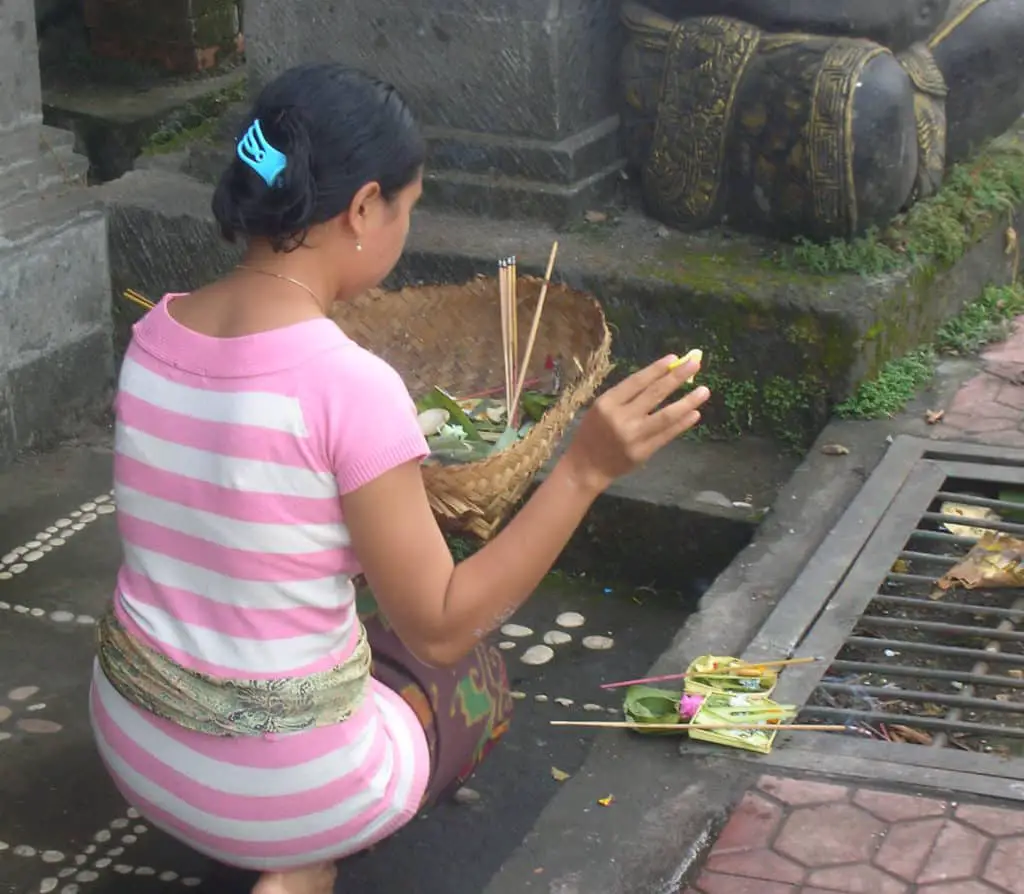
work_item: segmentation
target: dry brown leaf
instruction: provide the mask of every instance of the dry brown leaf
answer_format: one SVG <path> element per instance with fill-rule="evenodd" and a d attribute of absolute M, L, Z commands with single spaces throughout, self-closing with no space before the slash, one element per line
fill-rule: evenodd
<path fill-rule="evenodd" d="M 948 590 L 959 585 L 969 590 L 982 586 L 991 588 L 1024 586 L 1024 539 L 1007 534 L 988 531 L 970 550 L 965 558 L 947 572 L 936 584 L 942 590 Z"/>
<path fill-rule="evenodd" d="M 607 213 L 599 211 L 591 210 L 584 213 L 584 218 L 588 223 L 595 224 L 603 223 L 607 221 L 608 217 Z"/>
<path fill-rule="evenodd" d="M 849 454 L 850 452 L 849 448 L 841 444 L 835 443 L 837 444 L 826 444 L 821 449 L 821 453 L 825 455 L 836 456 L 844 456 Z"/>
<path fill-rule="evenodd" d="M 897 737 L 902 741 L 914 744 L 925 745 L 930 745 L 932 742 L 932 736 L 926 732 L 901 725 L 889 726 L 889 731 L 893 738 Z"/>
<path fill-rule="evenodd" d="M 929 410 L 931 409 L 925 411 L 925 419 L 928 425 L 934 425 L 940 422 L 944 418 L 945 410 Z"/>

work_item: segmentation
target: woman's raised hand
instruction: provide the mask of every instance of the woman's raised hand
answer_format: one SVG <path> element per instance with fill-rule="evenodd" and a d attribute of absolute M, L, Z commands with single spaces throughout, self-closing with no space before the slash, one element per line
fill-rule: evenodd
<path fill-rule="evenodd" d="M 570 468 L 575 478 L 589 488 L 602 491 L 613 482 L 646 462 L 654 453 L 697 424 L 700 418 L 699 408 L 710 398 L 710 390 L 700 385 L 678 400 L 664 403 L 699 371 L 699 362 L 690 361 L 672 368 L 677 358 L 668 356 L 637 372 L 602 394 L 584 416 L 563 458 Z"/>

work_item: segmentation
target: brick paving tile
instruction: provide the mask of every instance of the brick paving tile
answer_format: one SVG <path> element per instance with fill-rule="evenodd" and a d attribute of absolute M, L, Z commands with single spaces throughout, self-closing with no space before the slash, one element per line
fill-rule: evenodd
<path fill-rule="evenodd" d="M 983 876 L 988 881 L 1013 894 L 1024 894 L 1024 838 L 1016 837 L 997 841 L 987 863 Z"/>
<path fill-rule="evenodd" d="M 857 865 L 818 870 L 811 873 L 806 880 L 811 884 L 829 890 L 846 894 L 906 894 L 909 888 L 907 884 L 871 866 L 862 863 Z"/>
<path fill-rule="evenodd" d="M 990 840 L 985 835 L 953 821 L 947 820 L 937 839 L 932 853 L 917 880 L 919 884 L 923 884 L 973 878 L 979 873 Z"/>
<path fill-rule="evenodd" d="M 896 824 L 891 827 L 875 856 L 875 865 L 908 882 L 916 880 L 920 874 L 940 832 L 946 823 L 941 817 Z"/>
<path fill-rule="evenodd" d="M 700 875 L 683 894 L 1024 894 L 1024 811 L 985 805 L 958 805 L 931 798 L 809 780 L 766 776 L 747 794 L 730 819 Z"/>
<path fill-rule="evenodd" d="M 881 792 L 870 790 L 860 790 L 853 796 L 853 803 L 865 809 L 879 819 L 890 823 L 941 816 L 948 812 L 948 805 L 944 802 L 927 798 L 888 792 Z"/>
<path fill-rule="evenodd" d="M 839 803 L 809 807 L 795 808 L 781 829 L 775 849 L 809 867 L 821 867 L 848 863 L 869 862 L 882 839 L 884 824 L 853 804 Z M 841 830 L 841 834 L 822 834 L 822 830 Z"/>
<path fill-rule="evenodd" d="M 778 801 L 791 806 L 801 806 L 831 803 L 848 799 L 849 791 L 846 787 L 808 780 L 782 778 L 771 776 L 761 777 L 758 787 Z"/>

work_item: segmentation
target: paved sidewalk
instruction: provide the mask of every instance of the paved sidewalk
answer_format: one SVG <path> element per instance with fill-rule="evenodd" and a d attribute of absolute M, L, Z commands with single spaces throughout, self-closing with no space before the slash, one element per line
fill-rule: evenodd
<path fill-rule="evenodd" d="M 1024 894 L 1024 811 L 974 804 L 963 804 L 920 796 L 799 779 L 764 776 L 753 791 L 748 792 L 719 837 L 704 869 L 685 894 L 933 894 Z"/>
<path fill-rule="evenodd" d="M 847 786 L 840 780 L 828 782 L 766 776 L 743 799 L 718 838 L 702 870 L 683 894 L 988 894 L 1024 894 L 1024 808 L 959 803 L 918 795 Z M 912 420 L 897 428 L 930 438 L 1024 448 L 1024 315 L 1015 321 L 1009 339 L 982 352 L 978 370 L 957 389 L 946 407 L 934 406 L 928 416 L 944 410 L 938 421 Z"/>

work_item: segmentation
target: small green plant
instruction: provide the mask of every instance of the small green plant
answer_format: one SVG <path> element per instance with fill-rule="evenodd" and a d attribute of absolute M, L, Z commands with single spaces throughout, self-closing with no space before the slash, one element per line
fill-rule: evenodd
<path fill-rule="evenodd" d="M 1024 203 L 1024 144 L 1017 135 L 996 139 L 975 159 L 953 166 L 943 187 L 936 195 L 915 205 L 884 230 L 873 230 L 854 240 L 835 239 L 821 244 L 800 238 L 792 249 L 776 254 L 776 262 L 786 268 L 803 270 L 822 275 L 844 274 L 877 275 L 896 270 L 926 258 L 946 266 L 952 264 L 962 257 L 988 225 Z"/>
<path fill-rule="evenodd" d="M 1024 311 L 1024 285 L 1018 283 L 1005 286 L 989 285 L 979 298 L 964 307 L 960 314 L 946 322 L 938 331 L 934 345 L 923 346 L 903 357 L 894 359 L 885 364 L 875 378 L 861 384 L 854 395 L 835 409 L 839 417 L 867 419 L 890 417 L 901 411 L 920 389 L 932 379 L 939 354 L 963 356 L 973 354 L 986 345 L 1003 337 L 1010 322 Z"/>

